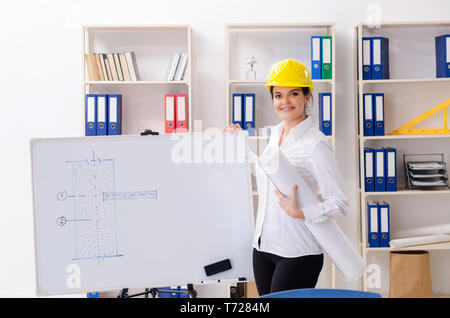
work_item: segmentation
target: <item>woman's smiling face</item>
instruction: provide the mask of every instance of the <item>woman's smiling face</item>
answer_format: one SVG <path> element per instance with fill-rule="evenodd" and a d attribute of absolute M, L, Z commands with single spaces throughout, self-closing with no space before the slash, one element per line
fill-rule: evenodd
<path fill-rule="evenodd" d="M 305 110 L 310 98 L 310 94 L 305 96 L 301 88 L 287 87 L 281 87 L 275 86 L 273 89 L 273 101 L 274 109 L 279 118 L 286 121 L 291 121 L 300 119 L 304 119 L 306 117 Z"/>

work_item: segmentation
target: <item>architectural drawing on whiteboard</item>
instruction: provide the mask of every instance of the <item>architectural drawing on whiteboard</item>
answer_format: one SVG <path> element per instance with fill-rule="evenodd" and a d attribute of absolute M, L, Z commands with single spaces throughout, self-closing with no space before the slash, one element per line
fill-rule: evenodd
<path fill-rule="evenodd" d="M 118 251 L 116 207 L 115 201 L 120 200 L 131 200 L 148 199 L 157 200 L 157 191 L 116 192 L 114 176 L 115 176 L 114 159 L 101 159 L 95 157 L 94 151 L 92 159 L 73 161 L 65 161 L 71 166 L 72 172 L 72 194 L 68 194 L 65 190 L 57 193 L 56 197 L 60 202 L 69 199 L 73 199 L 73 218 L 68 218 L 61 216 L 57 218 L 56 223 L 59 226 L 65 226 L 69 221 L 73 225 L 74 233 L 74 242 L 75 248 L 73 260 L 95 259 L 100 260 L 107 258 L 124 256 Z"/>

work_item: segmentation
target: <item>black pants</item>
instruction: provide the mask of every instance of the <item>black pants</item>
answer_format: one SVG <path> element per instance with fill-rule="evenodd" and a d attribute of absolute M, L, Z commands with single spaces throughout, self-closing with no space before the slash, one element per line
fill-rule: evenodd
<path fill-rule="evenodd" d="M 285 290 L 304 288 L 314 288 L 316 284 L 323 265 L 324 254 L 313 255 L 309 255 L 293 258 L 286 258 L 272 254 L 258 251 L 254 248 L 253 253 L 253 265 L 255 280 L 259 295 L 267 294 Z"/>

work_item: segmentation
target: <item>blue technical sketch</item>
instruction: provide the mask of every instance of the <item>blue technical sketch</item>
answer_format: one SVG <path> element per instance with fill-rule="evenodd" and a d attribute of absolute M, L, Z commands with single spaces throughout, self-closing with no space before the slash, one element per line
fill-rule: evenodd
<path fill-rule="evenodd" d="M 157 190 L 128 192 L 116 192 L 114 176 L 115 177 L 114 159 L 103 159 L 95 157 L 95 152 L 93 152 L 92 159 L 88 159 L 75 161 L 65 161 L 71 166 L 72 172 L 72 195 L 68 195 L 66 191 L 62 191 L 57 194 L 57 199 L 63 201 L 69 198 L 73 200 L 73 219 L 68 219 L 63 216 L 59 217 L 55 223 L 59 226 L 64 226 L 67 222 L 72 221 L 74 226 L 74 242 L 75 248 L 73 260 L 81 260 L 92 259 L 103 260 L 107 258 L 124 256 L 118 250 L 116 207 L 115 202 L 118 200 L 140 200 L 144 199 L 157 200 Z"/>

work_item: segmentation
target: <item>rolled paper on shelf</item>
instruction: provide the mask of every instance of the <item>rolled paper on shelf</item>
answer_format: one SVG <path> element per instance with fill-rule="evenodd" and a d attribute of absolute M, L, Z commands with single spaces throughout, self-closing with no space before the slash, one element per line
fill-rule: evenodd
<path fill-rule="evenodd" d="M 395 239 L 390 241 L 390 246 L 393 248 L 398 248 L 411 246 L 422 245 L 439 243 L 446 242 L 450 242 L 450 235 L 444 234 L 439 234 L 437 235 L 429 235 L 416 237 L 412 237 L 400 239 Z"/>
<path fill-rule="evenodd" d="M 422 227 L 404 230 L 398 231 L 396 231 L 396 236 L 400 238 L 406 238 L 411 237 L 428 235 L 445 234 L 450 234 L 450 225 L 448 222 L 447 224 L 443 224 L 431 226 Z"/>
<path fill-rule="evenodd" d="M 365 264 L 363 259 L 334 220 L 326 220 L 328 221 L 317 223 L 304 222 L 307 227 L 325 252 L 348 281 L 358 280 L 365 271 Z M 280 192 L 287 196 L 291 194 L 293 186 L 297 184 L 297 205 L 299 208 L 316 206 L 318 199 L 294 167 L 283 153 L 278 147 L 270 147 L 258 160 L 259 165 Z"/>

